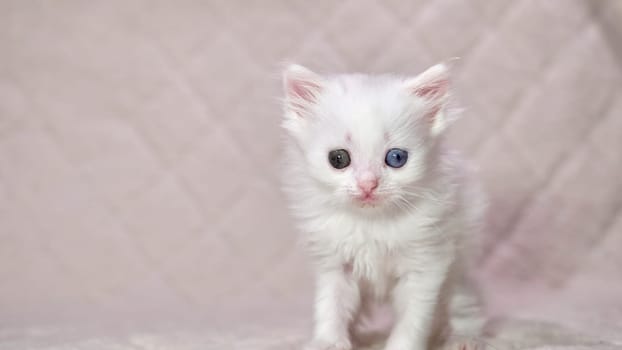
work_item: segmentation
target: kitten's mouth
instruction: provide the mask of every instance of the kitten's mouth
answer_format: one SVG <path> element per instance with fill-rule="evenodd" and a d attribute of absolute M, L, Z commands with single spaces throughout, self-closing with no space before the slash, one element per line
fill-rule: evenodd
<path fill-rule="evenodd" d="M 379 197 L 373 194 L 363 194 L 357 197 L 356 196 L 356 200 L 362 207 L 375 206 L 380 203 L 380 201 Z"/>

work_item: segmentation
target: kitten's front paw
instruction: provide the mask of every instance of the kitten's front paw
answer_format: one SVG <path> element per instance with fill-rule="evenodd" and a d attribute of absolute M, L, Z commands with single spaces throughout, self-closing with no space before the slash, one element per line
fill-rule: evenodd
<path fill-rule="evenodd" d="M 304 348 L 304 350 L 352 350 L 352 346 L 350 341 L 346 339 L 347 340 L 332 341 L 328 341 L 320 339 L 316 339 L 308 343 Z"/>
<path fill-rule="evenodd" d="M 459 340 L 457 341 L 451 341 L 446 344 L 442 347 L 442 350 L 485 350 L 489 348 L 486 343 L 476 340 Z"/>
<path fill-rule="evenodd" d="M 397 337 L 393 336 L 388 339 L 386 344 L 383 350 L 424 350 L 424 347 L 417 347 L 413 345 L 414 343 L 407 338 L 401 337 Z"/>

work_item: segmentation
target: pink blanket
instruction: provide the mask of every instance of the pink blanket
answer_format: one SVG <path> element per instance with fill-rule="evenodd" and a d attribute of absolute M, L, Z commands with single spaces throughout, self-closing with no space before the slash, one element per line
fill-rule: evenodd
<path fill-rule="evenodd" d="M 622 63 L 622 1 L 559 0 L 317 1 L 85 1 L 30 2 L 9 0 L 0 2 L 0 329 L 0 349 L 298 349 L 310 330 L 311 278 L 279 189 L 280 129 L 278 63 L 292 59 L 317 70 L 415 73 L 440 60 L 461 56 L 455 75 L 456 98 L 465 109 L 464 118 L 455 125 L 450 141 L 476 163 L 492 202 L 480 272 L 489 299 L 494 334 L 485 341 L 497 349 L 622 348 Z"/>

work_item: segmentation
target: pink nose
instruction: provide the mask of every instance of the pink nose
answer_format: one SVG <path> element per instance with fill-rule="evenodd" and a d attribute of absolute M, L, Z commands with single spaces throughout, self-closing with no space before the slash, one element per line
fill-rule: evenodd
<path fill-rule="evenodd" d="M 374 189 L 378 188 L 378 179 L 375 177 L 370 178 L 360 179 L 357 183 L 358 186 L 360 190 L 366 194 L 368 194 L 372 193 Z"/>

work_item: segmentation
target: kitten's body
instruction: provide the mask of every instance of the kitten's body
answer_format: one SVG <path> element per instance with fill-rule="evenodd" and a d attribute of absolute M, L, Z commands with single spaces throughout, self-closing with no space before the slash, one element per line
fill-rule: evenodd
<path fill-rule="evenodd" d="M 472 294 L 464 268 L 468 263 L 465 253 L 469 238 L 477 228 L 481 214 L 482 204 L 472 186 L 468 185 L 463 167 L 457 156 L 443 149 L 442 132 L 445 127 L 446 67 L 438 65 L 415 79 L 402 79 L 390 76 L 345 75 L 326 78 L 294 65 L 286 73 L 286 118 L 284 124 L 290 135 L 287 151 L 286 189 L 303 233 L 303 240 L 315 264 L 317 274 L 316 323 L 314 340 L 308 347 L 314 350 L 350 349 L 349 332 L 371 301 L 392 302 L 396 312 L 396 323 L 386 346 L 387 350 L 424 350 L 452 329 L 457 333 L 476 332 L 480 324 L 477 312 L 477 298 Z M 398 169 L 383 164 L 385 152 L 393 146 L 408 150 L 408 162 Z M 326 154 L 333 149 L 347 149 L 353 161 L 344 169 L 330 168 Z M 362 183 L 373 176 L 375 186 L 362 198 Z"/>

